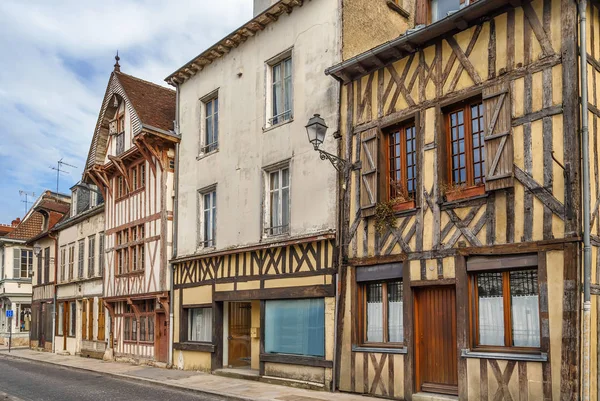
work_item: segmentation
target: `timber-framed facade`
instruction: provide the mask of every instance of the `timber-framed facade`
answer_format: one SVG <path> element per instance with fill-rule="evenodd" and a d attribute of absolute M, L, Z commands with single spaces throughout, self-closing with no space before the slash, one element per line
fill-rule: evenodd
<path fill-rule="evenodd" d="M 341 272 L 341 295 L 338 312 L 339 390 L 410 400 L 418 393 L 456 394 L 462 400 L 570 400 L 578 398 L 580 377 L 581 203 L 577 36 L 577 12 L 575 2 L 556 0 L 512 2 L 479 0 L 426 27 L 411 32 L 326 70 L 342 83 L 341 126 L 345 158 L 361 166 L 347 173 L 344 184 L 342 243 L 345 264 Z M 590 67 L 596 80 L 598 10 L 595 4 L 589 18 L 593 24 Z M 596 184 L 598 188 L 597 129 L 593 128 Z M 592 370 L 593 385 L 598 362 L 594 354 Z M 417 17 L 424 2 L 417 1 Z M 415 149 L 412 161 L 406 149 Z M 415 174 L 398 173 L 407 169 Z"/>
<path fill-rule="evenodd" d="M 104 304 L 110 317 L 107 357 L 119 357 L 167 362 L 169 345 L 169 299 L 170 277 L 168 273 L 167 258 L 171 251 L 173 202 L 171 194 L 173 190 L 175 146 L 180 140 L 173 130 L 175 115 L 175 92 L 121 72 L 118 58 L 108 83 L 86 165 L 85 176 L 99 187 L 105 200 L 104 261 Z"/>

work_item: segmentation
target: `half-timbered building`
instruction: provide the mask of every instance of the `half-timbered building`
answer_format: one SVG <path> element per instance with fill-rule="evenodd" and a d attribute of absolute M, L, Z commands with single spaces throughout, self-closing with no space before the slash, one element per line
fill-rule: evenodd
<path fill-rule="evenodd" d="M 104 304 L 110 314 L 109 339 L 106 357 L 110 356 L 166 362 L 169 344 L 169 295 L 170 279 L 166 260 L 171 254 L 173 201 L 172 197 L 174 169 L 175 145 L 179 140 L 172 129 L 175 116 L 175 91 L 122 73 L 117 56 L 114 70 L 110 77 L 91 144 L 84 176 L 99 187 L 105 201 L 104 264 Z"/>
<path fill-rule="evenodd" d="M 58 239 L 56 250 L 56 269 L 51 276 L 56 277 L 53 296 L 56 300 L 56 311 L 54 352 L 62 354 L 79 355 L 89 357 L 102 358 L 106 348 L 107 340 L 105 320 L 106 310 L 102 302 L 103 290 L 104 256 L 104 208 L 103 199 L 95 185 L 81 181 L 71 188 L 71 207 L 70 214 L 55 226 L 52 236 Z M 49 287 L 43 287 L 40 291 L 47 291 Z M 47 296 L 45 292 L 42 296 Z"/>
<path fill-rule="evenodd" d="M 344 158 L 350 162 L 343 180 L 341 293 L 338 312 L 339 390 L 405 400 L 437 399 L 440 394 L 457 395 L 460 400 L 574 400 L 580 398 L 581 360 L 582 199 L 578 49 L 577 2 L 566 0 L 504 1 L 417 0 L 409 24 L 415 27 L 399 37 L 326 69 L 326 73 L 341 81 L 341 130 Z M 598 289 L 598 207 L 598 123 L 599 22 L 598 5 L 594 1 L 588 14 L 590 118 L 590 153 L 594 155 L 592 177 L 593 281 Z M 592 399 L 598 399 L 597 334 L 592 335 L 591 383 Z M 598 323 L 597 300 L 591 300 L 594 334 Z"/>
<path fill-rule="evenodd" d="M 42 344 L 48 340 L 48 346 L 52 346 L 52 331 L 46 331 L 52 322 L 53 298 L 47 291 L 45 296 L 39 292 L 35 274 L 39 272 L 39 266 L 44 270 L 45 260 L 50 261 L 54 246 L 54 241 L 48 236 L 49 232 L 66 213 L 68 215 L 70 198 L 66 195 L 48 191 L 44 191 L 16 227 L 7 235 L 0 238 L 0 285 L 2 296 L 0 300 L 0 338 L 6 345 L 10 336 L 14 345 L 30 346 L 30 335 L 34 346 L 39 345 L 40 334 L 43 338 Z M 6 310 L 12 310 L 13 318 L 8 318 L 6 314 Z M 36 294 L 35 303 L 32 303 L 32 292 Z M 45 313 L 42 317 L 39 313 L 40 309 L 44 309 Z M 32 283 L 36 285 L 36 291 L 32 291 Z M 32 319 L 37 320 L 32 328 Z"/>

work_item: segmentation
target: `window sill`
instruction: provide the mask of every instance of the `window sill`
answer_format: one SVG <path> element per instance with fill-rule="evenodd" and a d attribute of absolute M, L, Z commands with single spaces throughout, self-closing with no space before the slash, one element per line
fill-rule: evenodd
<path fill-rule="evenodd" d="M 288 232 L 280 234 L 263 234 L 263 240 L 273 240 L 289 238 L 290 237 L 290 233 L 288 230 Z"/>
<path fill-rule="evenodd" d="M 532 354 L 526 353 L 493 352 L 473 351 L 466 349 L 461 349 L 461 357 L 466 358 L 490 359 L 509 360 L 521 361 L 542 362 L 547 362 L 548 358 L 546 353 L 541 352 Z"/>
<path fill-rule="evenodd" d="M 449 202 L 471 198 L 478 196 L 485 195 L 485 185 L 478 185 L 476 186 L 448 191 L 445 194 L 445 198 L 447 202 Z"/>
<path fill-rule="evenodd" d="M 196 250 L 197 255 L 198 254 L 201 254 L 208 253 L 216 251 L 216 246 L 207 246 L 199 245 Z"/>
<path fill-rule="evenodd" d="M 311 366 L 329 368 L 333 368 L 333 361 L 326 360 L 322 357 L 310 356 L 287 354 L 271 353 L 260 353 L 260 362 L 268 362 L 286 364 L 307 366 Z"/>
<path fill-rule="evenodd" d="M 398 13 L 403 17 L 407 19 L 411 16 L 410 15 L 408 11 L 407 11 L 396 3 L 395 1 L 391 0 L 387 0 L 387 4 L 389 8 Z"/>
<path fill-rule="evenodd" d="M 173 348 L 177 350 L 184 350 L 204 352 L 211 352 L 211 353 L 215 351 L 215 347 L 212 343 L 200 342 L 182 342 L 178 343 L 174 343 Z"/>
<path fill-rule="evenodd" d="M 292 118 L 290 118 L 290 119 L 276 124 L 263 127 L 263 133 L 273 130 L 277 128 L 293 122 L 294 120 L 293 116 Z"/>
<path fill-rule="evenodd" d="M 219 152 L 219 148 L 216 149 L 209 152 L 203 153 L 201 153 L 196 156 L 196 160 L 198 161 L 210 156 Z"/>
<path fill-rule="evenodd" d="M 138 270 L 131 272 L 116 274 L 115 273 L 115 277 L 122 277 L 129 276 L 142 275 L 144 274 L 144 270 L 142 269 L 143 270 Z"/>
<path fill-rule="evenodd" d="M 406 354 L 409 352 L 405 346 L 397 348 L 377 347 L 364 346 L 360 346 L 352 345 L 352 352 L 374 352 L 378 353 L 397 354 Z"/>

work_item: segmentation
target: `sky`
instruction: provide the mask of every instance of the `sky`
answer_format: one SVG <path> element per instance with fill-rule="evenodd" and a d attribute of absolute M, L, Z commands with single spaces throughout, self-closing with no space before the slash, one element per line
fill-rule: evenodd
<path fill-rule="evenodd" d="M 60 176 L 59 192 L 70 193 L 69 188 L 80 180 L 109 76 L 113 69 L 115 52 L 119 51 L 121 71 L 163 85 L 165 77 L 252 17 L 252 0 L 164 0 L 160 1 L 110 0 L 40 0 L 1 0 L 0 5 L 0 223 L 8 223 L 25 214 L 26 205 L 19 191 L 34 192 L 37 198 L 46 189 L 56 191 L 56 166 L 59 159 L 75 167 L 62 167 L 68 172 Z"/>

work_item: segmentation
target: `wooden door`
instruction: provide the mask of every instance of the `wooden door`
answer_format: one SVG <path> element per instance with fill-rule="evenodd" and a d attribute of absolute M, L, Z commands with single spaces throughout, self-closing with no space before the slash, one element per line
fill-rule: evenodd
<path fill-rule="evenodd" d="M 440 286 L 419 289 L 415 291 L 415 356 L 416 390 L 421 391 L 457 395 L 458 376 L 457 371 L 456 308 L 456 297 L 455 286 Z"/>
<path fill-rule="evenodd" d="M 251 302 L 229 302 L 229 325 L 228 348 L 228 364 L 233 367 L 241 367 L 250 365 L 251 359 L 250 331 L 251 327 Z"/>
<path fill-rule="evenodd" d="M 168 356 L 169 332 L 168 323 L 167 318 L 165 313 L 156 313 L 155 344 L 156 360 L 162 362 L 167 362 Z"/>

